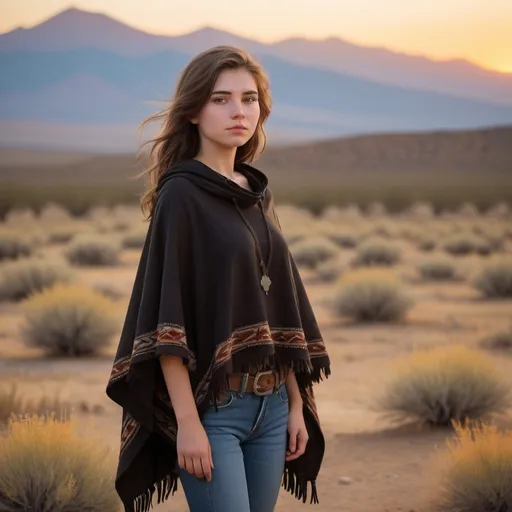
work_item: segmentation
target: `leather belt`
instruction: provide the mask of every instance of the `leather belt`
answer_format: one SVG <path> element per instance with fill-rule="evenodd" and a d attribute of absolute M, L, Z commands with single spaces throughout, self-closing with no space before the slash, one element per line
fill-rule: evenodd
<path fill-rule="evenodd" d="M 272 370 L 258 372 L 254 375 L 246 373 L 232 373 L 227 376 L 229 388 L 230 390 L 243 393 L 243 392 L 252 393 L 259 396 L 266 396 L 277 390 L 284 380 L 281 380 L 278 373 Z"/>

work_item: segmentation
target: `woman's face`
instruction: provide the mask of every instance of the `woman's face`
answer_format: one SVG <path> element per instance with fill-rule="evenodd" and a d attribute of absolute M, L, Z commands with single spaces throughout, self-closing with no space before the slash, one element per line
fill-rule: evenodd
<path fill-rule="evenodd" d="M 206 139 L 210 142 L 228 148 L 233 148 L 242 146 L 252 137 L 256 129 L 260 114 L 260 109 L 256 82 L 251 73 L 244 68 L 230 70 L 225 70 L 219 75 L 209 99 L 196 118 L 191 121 L 197 125 L 202 140 Z"/>

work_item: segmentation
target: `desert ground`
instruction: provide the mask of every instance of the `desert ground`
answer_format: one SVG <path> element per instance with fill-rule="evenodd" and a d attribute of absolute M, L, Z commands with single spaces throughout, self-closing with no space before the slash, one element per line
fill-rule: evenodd
<path fill-rule="evenodd" d="M 295 238 L 348 232 L 356 237 L 379 236 L 400 247 L 400 260 L 385 271 L 393 273 L 415 303 L 402 319 L 389 322 L 362 323 L 335 314 L 330 306 L 337 283 L 320 279 L 315 269 L 300 265 L 300 270 L 325 340 L 332 361 L 332 376 L 316 386 L 316 395 L 326 440 L 326 452 L 318 483 L 320 505 L 303 504 L 282 490 L 276 511 L 306 510 L 349 512 L 427 512 L 436 494 L 436 472 L 432 460 L 454 433 L 448 428 L 427 427 L 413 420 L 393 421 L 376 408 L 377 398 L 392 374 L 394 361 L 416 350 L 459 344 L 481 351 L 482 355 L 490 358 L 512 387 L 512 359 L 509 352 L 485 349 L 479 343 L 490 336 L 512 329 L 512 299 L 491 300 L 484 297 L 472 284 L 472 277 L 491 256 L 474 253 L 450 257 L 461 274 L 460 279 L 440 281 L 422 279 L 417 270 L 418 262 L 445 253 L 440 245 L 427 254 L 418 248 L 417 239 L 427 234 L 437 242 L 462 231 L 485 233 L 498 232 L 504 237 L 500 253 L 512 258 L 512 240 L 509 217 L 485 217 L 470 208 L 442 217 L 414 215 L 392 216 L 376 208 L 371 216 L 356 210 L 330 209 L 327 215 L 316 217 L 296 208 L 277 205 L 283 228 L 291 243 Z M 120 409 L 106 397 L 105 390 L 117 341 L 116 334 L 96 357 L 66 358 L 46 357 L 41 349 L 25 346 L 19 334 L 24 315 L 23 302 L 3 301 L 0 305 L 0 387 L 15 383 L 21 396 L 33 400 L 56 396 L 72 404 L 74 417 L 80 420 L 84 433 L 92 429 L 115 454 L 119 444 Z M 45 236 L 54 230 L 101 232 L 112 239 L 122 238 L 127 230 L 143 228 L 136 211 L 101 212 L 76 221 L 54 207 L 37 219 L 26 213 L 10 214 L 0 227 L 38 239 L 36 257 L 67 267 L 64 251 L 67 242 L 47 243 Z M 112 307 L 120 328 L 123 320 L 140 253 L 138 248 L 122 249 L 120 263 L 114 266 L 73 267 L 74 279 L 82 283 L 115 292 Z M 343 274 L 348 273 L 358 247 L 340 247 L 334 259 Z M 177 494 L 165 503 L 156 507 L 157 511 L 188 511 L 181 487 Z M 512 411 L 490 419 L 501 428 L 512 428 Z"/>

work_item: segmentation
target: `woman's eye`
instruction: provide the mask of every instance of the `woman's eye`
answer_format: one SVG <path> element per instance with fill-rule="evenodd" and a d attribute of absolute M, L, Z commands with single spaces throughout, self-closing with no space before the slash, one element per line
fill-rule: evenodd
<path fill-rule="evenodd" d="M 245 99 L 247 100 L 245 101 L 250 102 L 254 102 L 258 101 L 256 97 L 249 97 Z"/>
<path fill-rule="evenodd" d="M 214 98 L 213 101 L 215 103 L 223 103 L 225 100 L 225 98 L 224 98 L 216 97 L 218 98 Z"/>

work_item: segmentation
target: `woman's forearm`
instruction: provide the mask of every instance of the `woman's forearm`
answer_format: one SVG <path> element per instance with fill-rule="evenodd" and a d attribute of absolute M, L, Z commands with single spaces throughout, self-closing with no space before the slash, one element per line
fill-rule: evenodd
<path fill-rule="evenodd" d="M 188 368 L 184 365 L 181 357 L 177 356 L 169 356 L 165 355 L 160 357 L 160 362 L 168 391 L 178 424 L 191 421 L 199 421 L 199 416 L 195 402 L 191 386 Z"/>
<path fill-rule="evenodd" d="M 295 375 L 293 371 L 291 371 L 288 376 L 285 383 L 286 388 L 289 399 L 289 408 L 292 409 L 298 408 L 302 411 L 302 399 Z"/>

